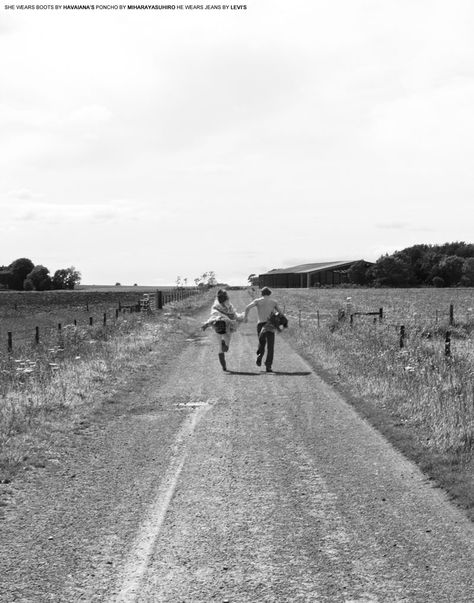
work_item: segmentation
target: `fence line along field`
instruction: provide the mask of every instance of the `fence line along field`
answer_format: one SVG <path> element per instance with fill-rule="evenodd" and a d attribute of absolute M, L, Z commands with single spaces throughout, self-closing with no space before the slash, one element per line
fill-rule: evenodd
<path fill-rule="evenodd" d="M 194 288 L 175 288 L 169 287 L 160 289 L 140 287 L 102 287 L 75 291 L 21 292 L 0 292 L 0 355 L 13 351 L 23 349 L 40 342 L 53 344 L 59 342 L 64 335 L 63 328 L 73 326 L 84 327 L 88 326 L 107 325 L 111 328 L 115 320 L 125 312 L 143 309 L 145 296 L 149 297 L 151 307 L 155 306 L 157 293 L 161 294 L 160 303 L 164 304 L 193 295 L 198 291 Z"/>

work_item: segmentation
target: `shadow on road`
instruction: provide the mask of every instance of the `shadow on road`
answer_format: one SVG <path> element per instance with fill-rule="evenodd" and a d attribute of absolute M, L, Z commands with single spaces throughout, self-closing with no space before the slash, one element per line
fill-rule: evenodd
<path fill-rule="evenodd" d="M 311 371 L 301 371 L 291 372 L 277 371 L 273 371 L 273 374 L 277 375 L 292 376 L 304 376 L 312 374 Z"/>
<path fill-rule="evenodd" d="M 226 372 L 229 374 L 240 375 L 255 376 L 259 376 L 260 374 L 260 372 L 246 372 L 229 370 Z"/>
<path fill-rule="evenodd" d="M 312 374 L 310 371 L 304 371 L 306 372 L 300 371 L 290 372 L 278 371 L 274 371 L 270 374 L 276 375 L 291 376 L 304 376 Z M 239 375 L 250 376 L 255 376 L 266 375 L 265 371 L 255 372 L 236 371 L 232 370 L 226 370 L 227 374 Z"/>

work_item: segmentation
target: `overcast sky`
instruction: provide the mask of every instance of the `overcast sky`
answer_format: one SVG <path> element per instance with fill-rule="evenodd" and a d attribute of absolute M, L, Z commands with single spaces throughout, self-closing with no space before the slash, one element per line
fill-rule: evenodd
<path fill-rule="evenodd" d="M 233 284 L 245 283 L 248 274 L 310 261 L 366 259 L 374 262 L 381 254 L 418 243 L 440 243 L 457 240 L 473 242 L 474 222 L 474 2 L 464 0 L 246 0 L 247 10 L 119 11 L 11 10 L 0 0 L 0 265 L 25 256 L 52 270 L 73 265 L 82 272 L 84 284 L 169 284 L 178 276 L 192 280 L 205 271 L 214 270 L 219 280 Z"/>

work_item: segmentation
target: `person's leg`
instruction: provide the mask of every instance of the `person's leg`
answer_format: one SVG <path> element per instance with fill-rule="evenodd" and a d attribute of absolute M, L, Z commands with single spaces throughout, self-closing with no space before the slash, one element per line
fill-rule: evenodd
<path fill-rule="evenodd" d="M 225 342 L 222 335 L 216 333 L 218 344 L 218 356 L 219 362 L 223 370 L 226 371 L 226 364 L 225 355 L 223 351 L 223 345 Z"/>
<path fill-rule="evenodd" d="M 226 333 L 222 335 L 221 336 L 221 352 L 225 352 L 229 351 L 231 334 L 230 333 Z"/>
<path fill-rule="evenodd" d="M 225 371 L 227 370 L 226 363 L 225 354 L 222 352 L 221 351 L 218 355 L 219 361 L 223 370 Z"/>
<path fill-rule="evenodd" d="M 265 361 L 265 364 L 267 371 L 270 371 L 272 366 L 274 354 L 274 349 L 275 335 L 274 331 L 265 333 L 267 342 L 267 353 Z"/>
<path fill-rule="evenodd" d="M 262 322 L 257 324 L 257 329 L 258 339 L 259 343 L 257 351 L 257 360 L 256 362 L 257 366 L 261 366 L 262 360 L 265 350 L 265 343 L 266 341 L 264 332 L 261 336 L 261 332 L 265 324 L 266 323 Z"/>

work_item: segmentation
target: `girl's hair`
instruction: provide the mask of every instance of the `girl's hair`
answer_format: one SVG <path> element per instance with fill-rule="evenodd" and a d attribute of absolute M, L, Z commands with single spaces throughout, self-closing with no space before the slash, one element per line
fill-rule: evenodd
<path fill-rule="evenodd" d="M 222 303 L 229 300 L 228 295 L 226 291 L 221 289 L 217 291 L 217 298 L 219 302 L 220 303 Z"/>
<path fill-rule="evenodd" d="M 261 291 L 261 293 L 263 296 L 267 296 L 271 295 L 272 291 L 268 287 L 264 287 Z"/>

